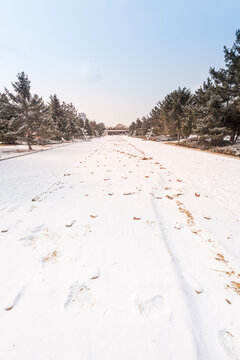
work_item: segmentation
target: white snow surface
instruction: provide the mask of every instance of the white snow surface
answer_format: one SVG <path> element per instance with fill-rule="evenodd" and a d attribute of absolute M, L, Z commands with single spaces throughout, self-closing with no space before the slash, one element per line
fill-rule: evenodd
<path fill-rule="evenodd" d="M 200 359 L 205 360 L 240 359 L 240 160 L 134 138 L 112 136 L 74 144 L 44 152 L 0 162 L 0 358 L 4 360 L 141 360 Z"/>

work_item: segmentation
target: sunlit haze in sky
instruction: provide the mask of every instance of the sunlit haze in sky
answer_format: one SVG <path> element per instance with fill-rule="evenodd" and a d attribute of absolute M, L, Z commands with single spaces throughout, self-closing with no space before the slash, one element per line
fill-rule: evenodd
<path fill-rule="evenodd" d="M 240 0 L 205 0 L 199 1 L 187 0 L 183 1 L 142 0 L 46 0 L 38 1 L 26 0 L 16 1 L 11 0 L 5 1 L 1 0 L 0 21 L 0 92 L 6 87 L 11 89 L 11 81 L 15 81 L 17 72 L 25 71 L 29 77 L 32 85 L 32 91 L 38 93 L 47 101 L 50 94 L 56 93 L 60 99 L 74 104 L 80 112 L 85 112 L 89 119 L 111 125 L 119 123 L 128 124 L 149 112 L 153 106 L 169 92 L 180 86 L 185 86 L 193 90 L 200 86 L 207 76 L 210 65 L 217 68 L 224 65 L 223 45 L 230 47 L 235 39 L 235 32 L 240 26 Z"/>

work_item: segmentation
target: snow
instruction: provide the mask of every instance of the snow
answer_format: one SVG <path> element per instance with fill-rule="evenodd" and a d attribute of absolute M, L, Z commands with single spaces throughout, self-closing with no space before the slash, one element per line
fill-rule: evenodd
<path fill-rule="evenodd" d="M 240 223 L 240 160 L 133 138 L 112 136 L 71 145 L 0 162 L 1 185 L 0 191 L 0 353 L 3 360 L 22 359 L 29 360 L 56 359 L 107 360 L 204 359 L 240 359 L 240 284 L 239 247 Z"/>
<path fill-rule="evenodd" d="M 45 151 L 53 148 L 65 146 L 69 145 L 67 143 L 63 144 L 56 144 L 52 143 L 54 144 L 42 145 L 33 145 L 32 148 L 34 150 L 29 150 L 29 148 L 27 144 L 17 145 L 10 145 L 0 144 L 0 161 L 3 160 L 20 156 L 31 154 L 34 152 Z"/>

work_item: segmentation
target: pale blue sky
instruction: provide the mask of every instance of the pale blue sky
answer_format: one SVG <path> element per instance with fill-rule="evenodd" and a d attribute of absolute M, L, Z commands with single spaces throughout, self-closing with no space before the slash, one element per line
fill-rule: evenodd
<path fill-rule="evenodd" d="M 0 0 L 0 92 L 5 86 L 10 88 L 18 72 L 26 71 L 32 83 L 32 90 L 47 99 L 50 94 L 55 93 L 64 101 L 72 101 L 79 110 L 87 113 L 89 118 L 110 125 L 121 122 L 127 124 L 139 117 L 147 114 L 157 101 L 162 99 L 166 94 L 179 86 L 185 86 L 194 90 L 206 79 L 210 65 L 217 67 L 223 66 L 223 45 L 231 46 L 235 38 L 235 32 L 240 26 L 240 0 L 204 0 L 200 1 L 188 0 L 170 0 L 166 1 L 158 0 L 77 0 L 44 0 L 40 1 L 28 0 Z"/>

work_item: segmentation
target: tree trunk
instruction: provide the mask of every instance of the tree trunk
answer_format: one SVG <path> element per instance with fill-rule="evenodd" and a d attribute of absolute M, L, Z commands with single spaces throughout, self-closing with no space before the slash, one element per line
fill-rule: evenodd
<path fill-rule="evenodd" d="M 235 144 L 239 136 L 239 132 L 238 131 L 235 135 L 235 139 L 233 136 L 233 143 Z"/>
<path fill-rule="evenodd" d="M 29 141 L 27 142 L 29 150 L 33 150 L 30 142 Z"/>
<path fill-rule="evenodd" d="M 180 137 L 181 139 L 180 135 L 180 131 L 178 129 L 177 136 L 177 141 L 180 142 Z"/>

